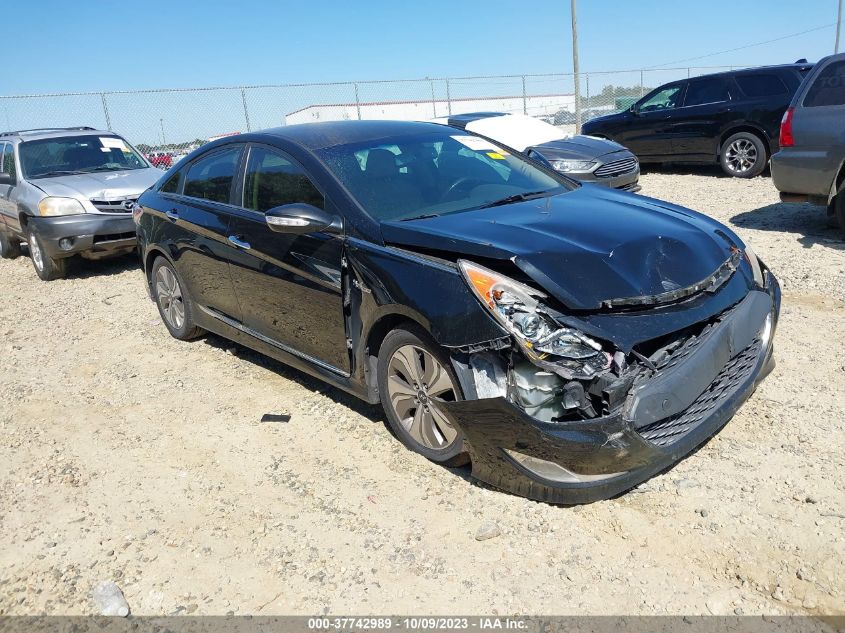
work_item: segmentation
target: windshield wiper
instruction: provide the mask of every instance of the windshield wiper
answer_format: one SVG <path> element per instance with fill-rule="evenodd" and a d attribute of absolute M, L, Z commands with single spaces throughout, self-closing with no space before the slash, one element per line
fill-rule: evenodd
<path fill-rule="evenodd" d="M 544 190 L 540 191 L 528 192 L 514 194 L 482 205 L 478 208 L 487 208 L 506 205 L 512 203 L 519 202 L 544 196 L 554 191 L 555 190 Z"/>
<path fill-rule="evenodd" d="M 433 218 L 440 217 L 439 214 L 425 214 L 421 215 L 408 218 L 403 218 L 399 221 L 409 221 L 416 220 Z"/>
<path fill-rule="evenodd" d="M 34 178 L 49 177 L 53 176 L 70 175 L 77 175 L 87 173 L 82 171 L 62 170 L 54 170 L 31 176 Z"/>

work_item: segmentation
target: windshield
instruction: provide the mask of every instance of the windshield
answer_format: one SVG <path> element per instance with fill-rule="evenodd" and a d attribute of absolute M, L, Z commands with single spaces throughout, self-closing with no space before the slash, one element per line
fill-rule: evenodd
<path fill-rule="evenodd" d="M 121 138 L 116 136 L 81 135 L 77 136 L 44 139 L 22 142 L 19 146 L 19 156 L 24 175 L 28 178 L 37 178 L 85 173 L 129 170 L 148 168 L 144 159 Z"/>
<path fill-rule="evenodd" d="M 552 195 L 571 190 L 574 185 L 566 179 L 541 170 L 530 162 L 482 138 L 449 128 L 444 128 L 443 132 L 429 132 L 394 138 L 388 143 L 381 141 L 335 146 L 318 150 L 318 154 L 368 214 L 378 220 L 401 220 L 440 215 L 487 206 L 508 199 L 517 200 L 524 196 Z"/>

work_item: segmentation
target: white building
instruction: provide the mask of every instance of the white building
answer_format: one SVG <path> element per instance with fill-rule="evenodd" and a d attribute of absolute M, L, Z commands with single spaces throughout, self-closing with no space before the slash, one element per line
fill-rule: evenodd
<path fill-rule="evenodd" d="M 285 115 L 285 125 L 312 122 L 362 119 L 369 120 L 422 120 L 464 113 L 488 111 L 497 112 L 525 113 L 534 116 L 551 115 L 564 108 L 574 111 L 574 95 L 570 94 L 491 97 L 443 100 L 371 102 L 311 105 Z"/>

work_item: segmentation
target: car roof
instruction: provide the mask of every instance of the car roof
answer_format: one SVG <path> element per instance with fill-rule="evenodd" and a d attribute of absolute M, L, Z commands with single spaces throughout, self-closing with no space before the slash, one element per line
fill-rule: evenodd
<path fill-rule="evenodd" d="M 669 83 L 676 83 L 693 79 L 698 79 L 708 77 L 717 77 L 734 76 L 748 74 L 752 74 L 764 71 L 791 70 L 806 71 L 811 69 L 815 64 L 806 62 L 797 62 L 799 63 L 762 66 L 746 68 L 694 76 L 687 79 L 677 80 L 679 81 Z"/>
<path fill-rule="evenodd" d="M 309 150 L 321 149 L 341 145 L 382 140 L 389 140 L 398 136 L 419 133 L 434 132 L 443 133 L 443 126 L 435 123 L 408 121 L 376 120 L 351 120 L 344 121 L 309 123 L 297 124 L 258 131 L 244 135 L 253 139 L 257 137 L 270 137 L 279 138 Z M 229 137 L 229 142 L 239 137 Z"/>
<path fill-rule="evenodd" d="M 4 132 L 0 133 L 0 138 L 9 137 L 17 137 L 23 140 L 32 140 L 48 138 L 57 138 L 70 136 L 101 135 L 115 135 L 115 133 L 107 130 L 98 130 L 91 127 L 83 126 L 81 127 L 59 128 L 41 128 Z"/>

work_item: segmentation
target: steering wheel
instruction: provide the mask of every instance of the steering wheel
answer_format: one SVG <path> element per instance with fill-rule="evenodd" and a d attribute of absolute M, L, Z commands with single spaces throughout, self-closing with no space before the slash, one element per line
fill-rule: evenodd
<path fill-rule="evenodd" d="M 484 184 L 482 180 L 476 177 L 466 176 L 461 176 L 450 185 L 441 197 L 441 201 L 445 200 L 456 190 L 470 183 Z"/>

